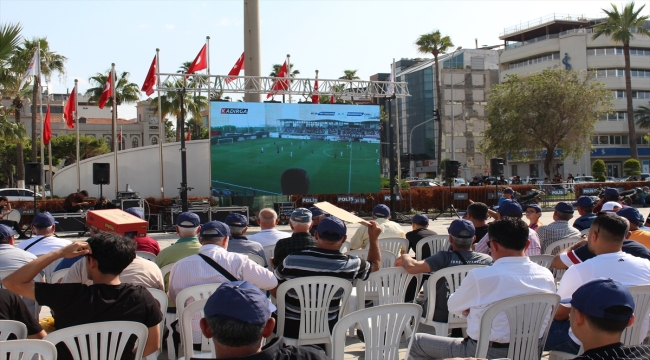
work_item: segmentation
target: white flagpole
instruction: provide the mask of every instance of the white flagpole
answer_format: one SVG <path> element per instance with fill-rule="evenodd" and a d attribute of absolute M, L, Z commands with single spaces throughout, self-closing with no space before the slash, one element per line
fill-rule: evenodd
<path fill-rule="evenodd" d="M 211 166 L 212 165 L 211 152 L 211 135 L 210 137 L 211 129 L 211 116 L 210 83 L 211 85 L 210 76 L 210 41 L 210 37 L 206 35 L 206 50 L 207 62 L 208 84 L 208 91 L 207 95 L 208 109 L 208 122 L 207 126 L 208 132 L 208 142 L 207 146 L 208 150 L 208 166 L 207 164 L 208 172 L 208 184 L 209 196 L 211 199 L 212 193 Z"/>
<path fill-rule="evenodd" d="M 81 191 L 80 182 L 81 184 L 80 175 L 80 155 L 79 132 L 79 123 L 78 118 L 79 120 L 78 107 L 78 81 L 79 80 L 75 79 L 74 95 L 75 99 L 74 110 L 75 108 L 74 114 L 76 133 L 76 159 L 77 181 L 77 192 Z"/>
<path fill-rule="evenodd" d="M 400 135 L 399 112 L 398 100 L 399 99 L 395 98 L 395 112 L 396 134 L 396 151 L 397 161 L 398 183 L 398 187 L 400 191 L 402 190 L 401 183 L 401 160 Z M 396 74 L 396 70 L 395 61 L 393 57 L 393 64 L 392 69 L 393 77 L 393 81 L 397 81 Z"/>
<path fill-rule="evenodd" d="M 286 59 L 287 65 L 287 70 L 286 74 L 287 82 L 287 90 L 285 91 L 288 91 L 289 103 L 293 102 L 292 101 L 292 97 L 290 87 L 291 87 L 291 83 L 290 78 L 291 78 L 290 74 L 291 74 L 290 54 L 287 54 L 287 61 Z"/>
<path fill-rule="evenodd" d="M 161 100 L 160 85 L 160 77 L 159 73 L 160 68 L 159 57 L 159 47 L 156 50 L 156 81 L 158 97 L 158 112 L 159 122 L 158 120 L 159 128 L 159 139 L 158 143 L 159 151 L 160 173 L 160 184 L 161 198 L 164 198 L 164 173 L 163 150 L 163 144 L 166 132 L 165 131 L 166 127 L 165 125 L 165 121 L 162 114 Z"/>
<path fill-rule="evenodd" d="M 38 54 L 37 70 L 37 74 L 35 74 L 35 81 L 38 81 L 38 99 L 39 115 L 41 126 L 41 135 L 40 133 L 41 141 L 40 152 L 41 162 L 41 173 L 40 175 L 41 179 L 40 186 L 44 187 L 45 182 L 44 173 L 44 144 L 43 140 L 44 132 L 44 119 L 42 113 L 42 91 L 41 78 L 40 55 L 40 42 L 38 42 L 38 46 L 37 50 Z M 49 93 L 49 86 L 48 91 Z"/>
<path fill-rule="evenodd" d="M 49 175 L 50 195 L 54 194 L 53 181 L 52 160 L 51 140 L 50 138 L 50 142 L 48 142 L 48 155 L 49 161 L 48 159 L 49 171 Z M 47 104 L 49 107 L 50 103 L 50 92 L 49 81 L 47 84 L 48 91 Z M 50 130 L 51 128 L 51 122 L 50 124 Z"/>
<path fill-rule="evenodd" d="M 110 76 L 111 84 L 112 110 L 112 124 L 113 134 L 117 134 L 113 140 L 114 146 L 114 153 L 115 193 L 116 197 L 119 190 L 118 164 L 118 147 L 117 124 L 117 105 L 115 93 L 116 82 L 115 79 L 115 63 L 111 63 L 111 71 L 109 75 Z"/>

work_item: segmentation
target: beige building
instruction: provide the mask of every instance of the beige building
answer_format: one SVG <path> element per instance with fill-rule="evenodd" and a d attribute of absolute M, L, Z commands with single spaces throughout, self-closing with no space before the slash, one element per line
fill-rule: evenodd
<path fill-rule="evenodd" d="M 592 139 L 593 151 L 578 159 L 559 159 L 558 163 L 562 164 L 558 171 L 565 177 L 570 173 L 591 175 L 591 164 L 597 159 L 603 159 L 607 165 L 607 176 L 623 177 L 622 168 L 623 162 L 630 158 L 629 141 L 636 141 L 643 172 L 650 172 L 650 145 L 642 138 L 648 131 L 637 127 L 637 139 L 629 139 L 625 95 L 624 58 L 621 44 L 614 43 L 609 37 L 602 36 L 592 41 L 593 27 L 603 20 L 563 15 L 547 17 L 506 29 L 500 37 L 505 43 L 505 48 L 499 51 L 499 65 L 501 82 L 509 74 L 525 75 L 540 72 L 546 69 L 569 68 L 579 71 L 589 71 L 594 73 L 597 80 L 602 82 L 613 92 L 615 113 L 601 119 L 596 126 L 596 133 Z M 631 54 L 633 105 L 635 109 L 650 102 L 650 37 L 637 36 L 630 42 Z M 534 159 L 529 163 L 509 162 L 507 168 L 508 175 L 544 177 L 543 159 Z M 650 28 L 649 22 L 646 27 Z"/>

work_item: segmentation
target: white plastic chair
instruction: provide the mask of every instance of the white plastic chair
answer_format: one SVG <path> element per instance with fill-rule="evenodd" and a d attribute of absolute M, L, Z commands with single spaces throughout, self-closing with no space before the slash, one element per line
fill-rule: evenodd
<path fill-rule="evenodd" d="M 254 262 L 263 267 L 265 267 L 265 261 L 261 256 L 254 254 L 246 254 L 250 260 L 254 261 Z"/>
<path fill-rule="evenodd" d="M 447 251 L 449 248 L 449 235 L 432 235 L 424 238 L 418 241 L 416 248 L 416 260 L 423 260 L 422 257 L 423 250 L 425 246 L 428 246 L 431 251 L 431 255 L 435 254 L 441 251 Z"/>
<path fill-rule="evenodd" d="M 201 336 L 202 342 L 201 350 L 199 353 L 195 353 L 193 347 L 192 320 L 198 316 L 200 318 L 204 317 L 204 307 L 207 301 L 207 297 L 206 299 L 197 300 L 188 305 L 180 316 L 179 325 L 180 323 L 182 342 L 185 344 L 192 344 L 188 346 L 184 346 L 184 351 L 183 349 L 184 356 L 178 359 L 204 358 L 203 357 L 215 359 L 216 357 L 216 350 L 214 346 L 212 338 L 209 339 L 204 336 Z"/>
<path fill-rule="evenodd" d="M 447 323 L 433 321 L 435 311 L 437 282 L 441 279 L 446 279 L 448 286 L 448 291 L 449 295 L 453 294 L 460 286 L 462 282 L 469 272 L 476 268 L 484 267 L 484 265 L 460 265 L 441 269 L 431 274 L 429 278 L 427 309 L 426 314 L 419 319 L 421 323 L 434 327 L 435 331 L 435 335 L 446 337 L 450 328 L 467 328 L 467 319 L 449 313 L 448 319 Z"/>
<path fill-rule="evenodd" d="M 171 270 L 175 264 L 176 263 L 173 263 L 163 266 L 161 269 L 162 276 L 165 282 L 168 282 L 168 276 L 171 271 Z M 168 290 L 167 288 L 166 290 Z"/>
<path fill-rule="evenodd" d="M 62 269 L 54 272 L 51 276 L 49 282 L 55 284 L 53 283 L 57 283 L 63 279 L 67 274 L 69 270 L 69 268 L 65 268 L 67 269 Z"/>
<path fill-rule="evenodd" d="M 9 320 L 0 320 L 0 341 L 5 341 L 12 333 L 18 339 L 27 339 L 27 329 L 25 324 L 17 321 Z"/>
<path fill-rule="evenodd" d="M 274 255 L 275 244 L 271 244 L 273 245 L 268 245 L 263 248 L 265 254 L 268 261 L 270 267 L 271 259 Z"/>
<path fill-rule="evenodd" d="M 396 261 L 396 257 L 394 253 L 384 250 L 380 250 L 381 256 L 381 268 L 393 267 Z M 356 256 L 361 258 L 367 261 L 368 249 L 360 249 L 358 250 L 352 250 L 347 252 L 346 255 L 351 256 Z"/>
<path fill-rule="evenodd" d="M 342 245 L 339 250 L 342 253 L 346 253 L 350 251 L 350 242 L 348 241 L 344 241 Z"/>
<path fill-rule="evenodd" d="M 383 268 L 375 272 L 371 273 L 366 281 L 358 281 L 356 285 L 356 291 L 357 309 L 365 309 L 365 300 L 372 300 L 377 305 L 384 305 L 405 303 L 406 290 L 412 278 L 418 279 L 416 275 L 409 274 L 406 270 L 401 267 L 391 267 L 389 268 Z"/>
<path fill-rule="evenodd" d="M 120 321 L 106 322 L 90 323 L 57 330 L 47 335 L 44 339 L 53 344 L 64 343 L 68 348 L 74 359 L 89 359 L 116 360 L 121 359 L 124 351 L 131 351 L 131 349 L 124 349 L 131 335 L 135 335 L 138 340 L 135 344 L 135 360 L 141 360 L 148 335 L 148 329 L 144 324 L 136 322 Z"/>
<path fill-rule="evenodd" d="M 477 345 L 475 357 L 486 358 L 488 353 L 490 333 L 493 320 L 499 314 L 505 311 L 510 327 L 510 338 L 507 359 L 540 359 L 542 354 L 543 346 L 546 340 L 550 327 L 550 323 L 557 309 L 560 299 L 560 295 L 549 293 L 545 294 L 533 294 L 511 297 L 496 302 L 488 306 L 482 315 L 480 321 L 480 336 L 477 340 Z M 544 321 L 548 317 L 548 321 L 540 342 L 540 335 Z"/>
<path fill-rule="evenodd" d="M 328 319 L 329 307 L 333 297 L 339 292 L 341 301 L 338 317 L 340 318 L 347 304 L 352 288 L 351 282 L 344 279 L 327 276 L 315 276 L 294 279 L 286 281 L 279 286 L 277 292 L 277 335 L 282 336 L 284 332 L 286 305 L 285 298 L 289 290 L 294 290 L 300 303 L 301 317 L 298 340 L 284 337 L 284 343 L 295 346 L 317 344 L 325 344 L 326 353 L 331 357 L 332 347 Z"/>
<path fill-rule="evenodd" d="M 162 314 L 162 320 L 160 323 L 160 348 L 155 352 L 146 357 L 149 360 L 156 360 L 160 354 L 162 350 L 163 336 L 165 328 L 165 316 L 167 311 L 168 303 L 168 299 L 167 295 L 164 291 L 157 289 L 151 288 L 147 288 L 147 289 L 158 303 Z"/>
<path fill-rule="evenodd" d="M 29 360 L 33 359 L 48 360 L 57 360 L 57 351 L 55 346 L 50 342 L 34 339 L 24 339 L 22 340 L 0 341 L 0 359 L 19 360 Z M 40 357 L 36 357 L 35 355 L 40 355 Z"/>
<path fill-rule="evenodd" d="M 388 251 L 392 253 L 397 257 L 401 255 L 402 249 L 407 250 L 409 246 L 408 240 L 401 238 L 384 238 L 378 240 L 378 243 L 380 250 L 384 250 Z M 368 249 L 369 245 L 365 248 Z"/>
<path fill-rule="evenodd" d="M 529 256 L 530 261 L 531 261 L 537 264 L 550 270 L 551 270 L 551 262 L 553 261 L 554 257 L 553 255 L 543 254 L 539 255 Z"/>
<path fill-rule="evenodd" d="M 136 251 L 136 255 L 150 261 L 155 261 L 156 259 L 156 255 L 152 253 L 145 251 Z"/>
<path fill-rule="evenodd" d="M 56 268 L 63 259 L 63 258 L 54 261 L 44 268 L 43 270 L 45 282 L 50 283 L 51 283 L 51 278 Z"/>
<path fill-rule="evenodd" d="M 551 255 L 555 255 L 560 252 L 569 247 L 584 239 L 578 237 L 570 237 L 561 239 L 552 243 L 548 245 L 543 254 Z"/>
<path fill-rule="evenodd" d="M 183 315 L 184 309 L 192 303 L 199 300 L 207 300 L 212 293 L 222 284 L 220 283 L 212 283 L 210 284 L 205 284 L 193 286 L 182 290 L 176 295 L 176 315 L 180 322 Z M 178 350 L 185 352 L 185 348 L 183 328 L 179 324 L 179 331 L 181 335 L 181 343 Z M 195 312 L 193 315 L 196 322 L 200 321 L 200 316 Z M 167 326 L 170 332 L 172 331 L 169 322 Z M 194 299 L 191 303 L 186 304 L 189 299 Z M 193 349 L 192 342 L 189 347 Z M 192 338 L 192 333 L 189 334 L 191 340 Z M 203 340 L 203 344 L 207 344 L 205 340 Z M 203 345 L 202 349 L 206 349 Z M 173 344 L 171 348 L 173 350 Z M 169 353 L 169 346 L 168 351 Z"/>
<path fill-rule="evenodd" d="M 165 282 L 164 282 L 167 286 L 167 292 L 168 290 L 168 276 L 171 270 L 175 263 L 171 263 L 166 265 L 161 268 L 162 277 Z M 168 356 L 169 360 L 176 360 L 176 355 L 173 350 L 168 350 L 173 348 L 173 340 L 171 335 L 167 336 L 167 340 Z M 171 328 L 169 326 L 172 322 L 176 320 L 176 313 L 165 313 L 165 320 L 166 326 L 171 332 Z M 168 297 L 168 308 L 171 301 Z"/>
<path fill-rule="evenodd" d="M 333 347 L 332 359 L 344 359 L 346 328 L 357 326 L 363 331 L 365 340 L 365 359 L 383 359 L 396 360 L 400 358 L 408 359 L 414 337 L 410 338 L 403 358 L 399 355 L 402 331 L 407 328 L 410 333 L 416 333 L 418 325 L 417 319 L 421 316 L 422 308 L 415 304 L 393 304 L 374 307 L 354 312 L 345 316 L 337 322 L 333 329 L 331 342 Z"/>

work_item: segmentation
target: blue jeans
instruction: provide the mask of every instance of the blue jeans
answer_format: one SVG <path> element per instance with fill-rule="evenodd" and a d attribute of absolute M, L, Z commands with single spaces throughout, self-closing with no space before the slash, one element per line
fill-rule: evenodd
<path fill-rule="evenodd" d="M 580 346 L 571 339 L 569 335 L 570 322 L 567 320 L 565 321 L 552 321 L 544 349 L 546 351 L 555 350 L 574 354 L 578 354 Z"/>

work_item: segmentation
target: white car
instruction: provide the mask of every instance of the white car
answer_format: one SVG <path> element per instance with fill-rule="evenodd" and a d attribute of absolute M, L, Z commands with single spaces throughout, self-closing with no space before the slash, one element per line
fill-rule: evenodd
<path fill-rule="evenodd" d="M 0 190 L 0 196 L 6 197 L 10 201 L 34 201 L 34 192 L 28 189 L 12 188 L 5 188 Z M 41 194 L 37 193 L 36 195 L 37 199 L 41 197 Z"/>
<path fill-rule="evenodd" d="M 454 187 L 462 186 L 467 185 L 465 179 L 459 178 L 454 178 Z"/>

